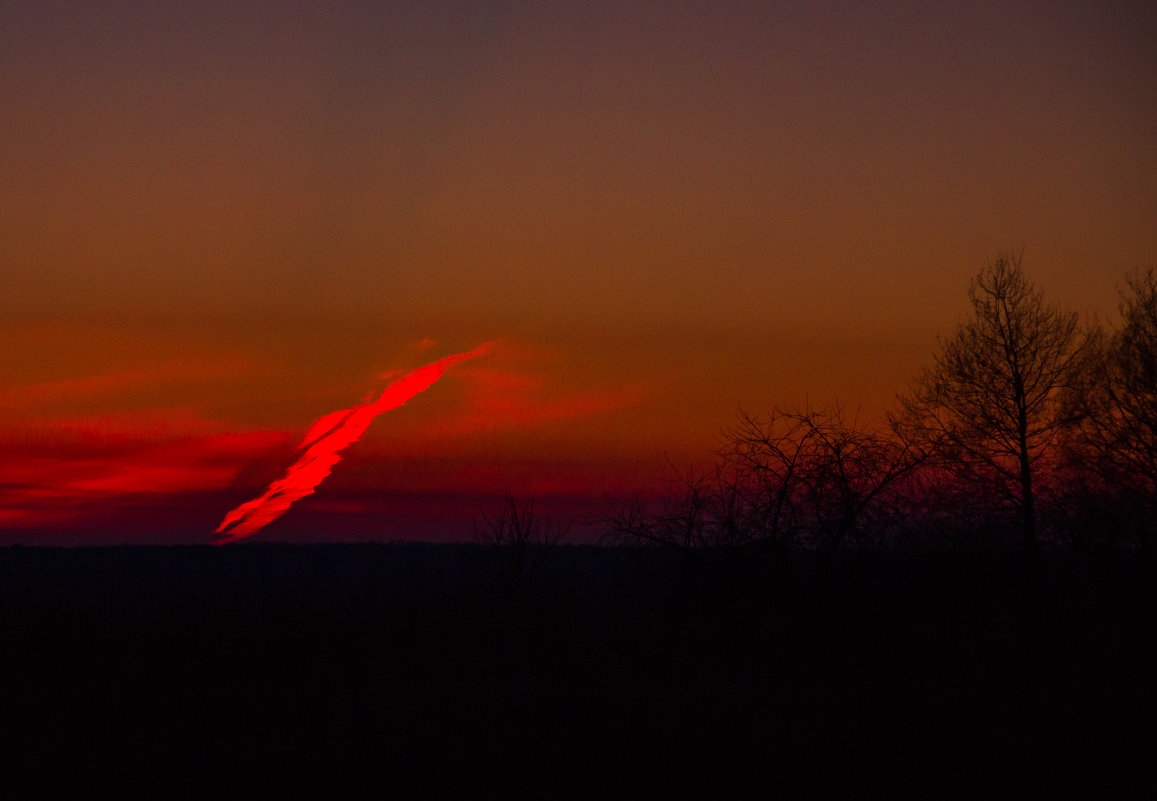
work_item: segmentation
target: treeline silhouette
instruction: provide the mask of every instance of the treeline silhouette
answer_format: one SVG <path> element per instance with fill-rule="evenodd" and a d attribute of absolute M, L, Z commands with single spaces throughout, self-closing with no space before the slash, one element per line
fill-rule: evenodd
<path fill-rule="evenodd" d="M 1031 552 L 1041 543 L 1064 547 L 1121 546 L 1151 550 L 1157 516 L 1157 281 L 1152 270 L 1128 275 L 1120 291 L 1120 323 L 1111 329 L 1096 323 L 1081 327 L 1077 314 L 1051 305 L 1023 273 L 1020 253 L 1005 251 L 986 264 L 968 288 L 973 313 L 949 336 L 941 339 L 931 362 L 911 383 L 880 426 L 868 429 L 848 420 L 841 406 L 774 408 L 765 416 L 742 411 L 723 435 L 714 467 L 697 472 L 675 470 L 674 491 L 656 505 L 636 497 L 620 502 L 602 519 L 610 541 L 684 548 L 753 544 L 828 550 L 845 545 L 906 548 L 987 547 L 1018 543 Z"/>

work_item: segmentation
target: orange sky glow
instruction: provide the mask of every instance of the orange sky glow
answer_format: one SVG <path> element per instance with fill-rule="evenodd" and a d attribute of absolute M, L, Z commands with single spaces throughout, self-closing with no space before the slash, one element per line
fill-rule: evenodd
<path fill-rule="evenodd" d="M 967 309 L 967 281 L 999 249 L 1023 246 L 1025 271 L 1052 299 L 1090 318 L 1113 319 L 1118 283 L 1129 269 L 1157 265 L 1157 12 L 1150 3 L 891 3 L 813 2 L 459 3 L 4 3 L 0 40 L 0 544 L 208 543 L 225 515 L 287 473 L 310 426 L 327 414 L 371 402 L 397 377 L 492 340 L 489 354 L 454 366 L 426 390 L 373 421 L 311 495 L 255 533 L 252 541 L 459 540 L 504 491 L 536 499 L 545 512 L 588 520 L 610 496 L 661 491 L 670 466 L 706 459 L 738 409 L 839 402 L 865 425 L 874 424 Z"/>

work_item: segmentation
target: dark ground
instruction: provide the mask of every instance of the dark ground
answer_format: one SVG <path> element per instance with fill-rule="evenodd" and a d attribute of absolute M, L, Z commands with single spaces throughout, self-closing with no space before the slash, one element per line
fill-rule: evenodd
<path fill-rule="evenodd" d="M 474 546 L 345 545 L 68 549 L 0 548 L 0 787 L 25 781 L 148 789 L 161 799 L 215 790 L 226 797 L 263 797 L 319 785 L 328 797 L 521 796 L 538 798 L 655 796 L 754 797 L 813 794 L 835 784 L 862 797 L 892 797 L 896 788 L 938 798 L 1082 789 L 1093 797 L 1147 797 L 1157 785 L 1157 591 L 1153 571 L 1131 554 L 897 553 L 790 554 L 786 559 L 749 551 L 678 553 L 560 546 L 530 581 L 503 581 L 489 552 Z"/>

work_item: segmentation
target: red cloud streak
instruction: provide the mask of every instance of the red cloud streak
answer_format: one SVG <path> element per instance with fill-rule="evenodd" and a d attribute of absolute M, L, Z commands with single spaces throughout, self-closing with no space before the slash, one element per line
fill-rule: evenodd
<path fill-rule="evenodd" d="M 284 477 L 271 483 L 265 493 L 229 512 L 214 533 L 225 535 L 218 543 L 223 544 L 251 536 L 287 512 L 293 503 L 313 493 L 340 460 L 342 450 L 360 438 L 377 415 L 399 407 L 436 382 L 452 364 L 486 354 L 493 343 L 486 342 L 468 352 L 452 355 L 410 372 L 390 383 L 376 401 L 324 415 L 311 427 L 299 447 L 300 456 L 289 468 Z"/>

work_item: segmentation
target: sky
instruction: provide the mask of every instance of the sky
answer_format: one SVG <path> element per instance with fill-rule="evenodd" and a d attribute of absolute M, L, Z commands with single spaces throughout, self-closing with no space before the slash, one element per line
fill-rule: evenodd
<path fill-rule="evenodd" d="M 543 513 L 574 517 L 580 533 L 611 497 L 660 492 L 672 468 L 705 460 L 738 410 L 838 402 L 864 426 L 873 426 L 967 311 L 967 282 L 998 251 L 1024 248 L 1024 269 L 1049 298 L 1089 319 L 1111 321 L 1125 272 L 1157 261 L 1157 8 L 1146 2 L 464 2 L 264 3 L 0 2 L 0 544 L 210 543 L 224 517 L 291 471 L 316 420 L 369 403 L 408 372 L 487 344 L 484 355 L 451 364 L 428 388 L 371 420 L 316 488 L 248 541 L 460 540 L 505 491 L 537 501 Z"/>

